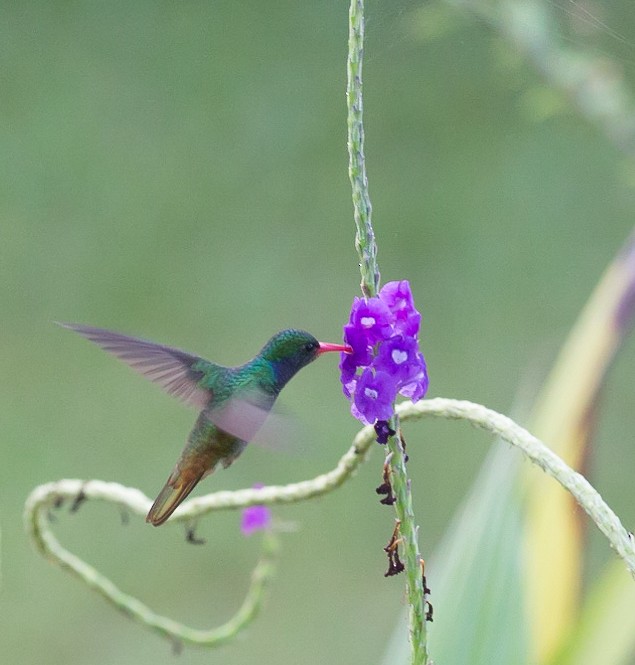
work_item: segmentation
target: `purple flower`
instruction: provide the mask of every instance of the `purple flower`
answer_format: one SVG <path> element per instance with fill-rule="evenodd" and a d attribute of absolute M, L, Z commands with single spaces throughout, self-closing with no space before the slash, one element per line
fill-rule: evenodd
<path fill-rule="evenodd" d="M 241 517 L 241 531 L 244 536 L 251 536 L 255 531 L 264 530 L 268 528 L 271 522 L 271 511 L 266 505 L 253 505 L 243 509 Z M 258 489 L 263 487 L 262 483 L 253 486 Z"/>
<path fill-rule="evenodd" d="M 352 353 L 341 353 L 342 361 L 349 360 L 356 366 L 366 366 L 370 364 L 372 360 L 371 349 L 365 329 L 360 329 L 349 323 L 344 326 L 344 340 L 352 349 Z"/>
<path fill-rule="evenodd" d="M 368 366 L 372 362 L 371 348 L 368 343 L 365 330 L 360 330 L 351 324 L 347 324 L 344 328 L 344 341 L 353 349 L 352 353 L 342 353 L 339 366 L 341 373 L 341 379 L 343 386 L 343 391 L 347 398 L 350 398 L 356 383 L 355 377 L 358 367 Z"/>
<path fill-rule="evenodd" d="M 406 335 L 417 336 L 420 326 L 421 316 L 414 306 L 414 303 L 408 280 L 388 282 L 380 291 L 379 297 L 387 306 L 394 316 L 396 321 L 395 328 Z"/>
<path fill-rule="evenodd" d="M 423 397 L 428 387 L 428 378 L 425 360 L 418 347 L 418 334 L 421 316 L 415 307 L 408 280 L 387 283 L 381 290 L 378 297 L 354 299 L 348 324 L 344 328 L 344 340 L 353 349 L 351 354 L 342 354 L 340 363 L 341 379 L 344 393 L 351 402 L 351 411 L 354 417 L 367 424 L 390 420 L 394 410 L 394 403 L 398 393 L 415 401 Z M 378 433 L 378 439 L 387 440 L 388 433 L 382 424 Z"/>
<path fill-rule="evenodd" d="M 426 362 L 423 356 L 420 352 L 418 355 L 418 361 L 419 371 L 409 381 L 409 382 L 399 388 L 399 393 L 415 402 L 422 398 L 427 391 L 429 385 L 429 381 Z"/>
<path fill-rule="evenodd" d="M 379 351 L 373 363 L 374 367 L 391 375 L 398 384 L 403 385 L 413 379 L 421 370 L 417 340 L 413 337 L 405 337 L 400 334 L 396 334 L 379 346 Z"/>
<path fill-rule="evenodd" d="M 367 299 L 359 298 L 355 298 L 352 306 L 350 318 L 350 323 L 357 331 L 364 332 L 367 340 L 368 344 L 372 345 L 378 341 L 389 338 L 392 332 L 394 317 L 387 305 L 381 300 L 377 298 L 371 298 Z"/>
<path fill-rule="evenodd" d="M 377 443 L 383 444 L 387 443 L 389 437 L 394 435 L 396 432 L 389 425 L 388 421 L 383 420 L 379 420 L 375 423 L 374 427 L 377 437 Z M 381 487 L 377 489 L 381 489 Z"/>
<path fill-rule="evenodd" d="M 356 390 L 357 380 L 356 376 L 349 377 L 346 379 L 342 375 L 342 381 L 343 387 L 342 385 L 343 392 L 349 401 Z"/>
<path fill-rule="evenodd" d="M 370 368 L 366 368 L 359 378 L 355 387 L 353 404 L 358 418 L 363 420 L 366 424 L 372 424 L 377 420 L 389 420 L 393 414 L 393 404 L 396 394 L 395 382 L 389 374 L 380 371 L 375 373 Z"/>

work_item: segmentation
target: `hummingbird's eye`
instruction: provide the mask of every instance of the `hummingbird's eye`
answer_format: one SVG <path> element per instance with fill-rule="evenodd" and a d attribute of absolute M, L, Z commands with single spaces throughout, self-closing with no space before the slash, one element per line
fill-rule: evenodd
<path fill-rule="evenodd" d="M 308 342 L 305 346 L 304 348 L 306 352 L 311 352 L 317 348 L 318 348 L 318 343 L 314 342 Z"/>

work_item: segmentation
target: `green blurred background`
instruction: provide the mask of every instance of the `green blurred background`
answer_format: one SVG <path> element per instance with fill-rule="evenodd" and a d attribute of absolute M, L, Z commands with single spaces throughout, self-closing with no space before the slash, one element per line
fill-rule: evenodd
<path fill-rule="evenodd" d="M 173 663 L 169 644 L 126 620 L 76 581 L 35 554 L 22 529 L 23 500 L 35 485 L 64 477 L 115 480 L 155 495 L 172 467 L 195 416 L 85 341 L 51 324 L 53 320 L 85 322 L 172 344 L 230 365 L 250 358 L 276 329 L 304 327 L 323 340 L 337 341 L 359 283 L 347 166 L 344 88 L 348 7 L 344 2 L 133 2 L 0 2 L 0 305 L 0 376 L 2 583 L 0 594 L 0 654 L 6 663 Z M 635 170 L 594 129 L 572 112 L 549 113 L 559 107 L 536 74 L 495 33 L 466 14 L 437 14 L 439 33 L 430 37 L 419 2 L 369 3 L 365 74 L 367 158 L 383 281 L 409 278 L 424 318 L 422 341 L 432 380 L 430 394 L 471 399 L 509 413 L 520 385 L 532 396 L 599 275 L 635 221 Z M 382 459 L 378 450 L 350 483 L 324 499 L 276 510 L 299 529 L 284 538 L 281 564 L 262 615 L 243 638 L 217 652 L 185 650 L 181 663 L 377 663 L 404 605 L 403 578 L 383 579 L 393 514 L 376 500 Z M 223 622 L 241 603 L 259 543 L 240 537 L 237 512 L 214 516 L 199 525 L 206 547 L 188 546 L 179 527 L 152 529 L 134 518 L 125 528 L 116 509 L 90 503 L 72 516 L 61 510 L 55 528 L 64 542 L 160 612 L 202 628 Z M 200 492 L 306 479 L 333 467 L 358 428 L 340 391 L 335 358 L 325 358 L 300 374 L 284 392 L 284 408 L 296 414 L 306 433 L 296 451 L 284 455 L 252 446 L 231 471 L 218 473 L 200 487 Z M 488 448 L 485 436 L 455 423 L 424 422 L 406 429 L 422 551 L 429 557 Z M 635 464 L 633 390 L 635 346 L 628 341 L 605 391 L 590 469 L 592 480 L 628 526 L 635 523 L 632 481 Z M 624 42 L 603 31 L 578 34 L 578 47 L 614 56 L 627 80 L 635 80 L 635 15 L 628 0 L 596 14 L 626 37 Z M 590 529 L 590 576 L 609 555 L 607 545 Z M 551 5 L 558 21 L 569 21 L 567 0 Z"/>

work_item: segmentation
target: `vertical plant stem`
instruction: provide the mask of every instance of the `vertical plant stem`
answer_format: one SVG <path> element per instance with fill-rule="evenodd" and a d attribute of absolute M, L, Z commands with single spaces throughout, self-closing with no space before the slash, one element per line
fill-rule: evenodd
<path fill-rule="evenodd" d="M 396 500 L 394 505 L 397 517 L 401 522 L 400 531 L 403 544 L 404 562 L 407 581 L 407 594 L 409 609 L 409 633 L 411 645 L 411 664 L 416 665 L 423 665 L 427 663 L 427 640 L 426 607 L 421 560 L 418 544 L 418 528 L 415 521 L 410 480 L 407 475 L 406 460 L 401 434 L 399 417 L 395 414 L 392 427 L 396 430 L 397 434 L 389 439 L 387 446 L 390 458 L 392 490 Z"/>
<path fill-rule="evenodd" d="M 355 242 L 360 261 L 361 289 L 365 297 L 372 297 L 378 294 L 380 277 L 377 261 L 377 247 L 371 221 L 372 209 L 368 188 L 364 151 L 363 107 L 362 90 L 362 71 L 364 36 L 364 0 L 351 0 L 349 15 L 349 46 L 347 66 L 348 145 L 349 155 L 349 175 L 351 183 L 356 231 Z M 424 665 L 427 661 L 425 601 L 416 526 L 413 512 L 410 482 L 407 475 L 404 448 L 402 443 L 398 417 L 394 416 L 392 425 L 397 434 L 388 440 L 387 453 L 397 517 L 401 522 L 400 530 L 407 583 L 407 594 L 409 606 L 409 632 L 411 644 L 411 665 Z"/>
<path fill-rule="evenodd" d="M 349 34 L 347 72 L 348 140 L 349 162 L 349 177 L 351 182 L 355 224 L 357 229 L 355 243 L 360 260 L 361 282 L 361 290 L 366 297 L 374 297 L 379 289 L 380 275 L 377 262 L 377 247 L 371 221 L 372 207 L 369 195 L 364 153 L 363 103 L 362 94 L 362 75 L 364 28 L 364 0 L 351 0 L 349 15 Z"/>

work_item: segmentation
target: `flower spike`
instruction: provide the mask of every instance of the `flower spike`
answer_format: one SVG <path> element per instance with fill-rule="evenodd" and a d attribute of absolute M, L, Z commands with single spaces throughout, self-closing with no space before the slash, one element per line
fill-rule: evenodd
<path fill-rule="evenodd" d="M 416 309 L 408 280 L 388 282 L 375 298 L 354 298 L 348 323 L 344 327 L 344 340 L 350 350 L 341 356 L 340 369 L 343 392 L 351 402 L 351 411 L 354 417 L 366 424 L 389 421 L 394 413 L 394 403 L 398 393 L 416 402 L 425 395 L 429 383 L 426 363 L 418 345 L 418 338 L 421 316 Z M 390 434 L 383 426 L 377 431 L 379 443 L 385 443 Z"/>

